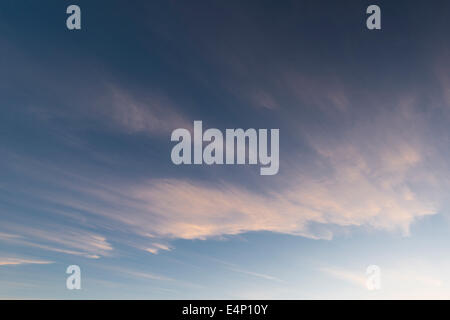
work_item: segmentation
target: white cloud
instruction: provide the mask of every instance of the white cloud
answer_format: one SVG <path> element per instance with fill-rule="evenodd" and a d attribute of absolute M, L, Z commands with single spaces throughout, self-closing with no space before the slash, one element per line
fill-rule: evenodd
<path fill-rule="evenodd" d="M 0 257 L 0 266 L 20 265 L 27 264 L 50 264 L 54 263 L 53 261 L 39 260 L 30 259 L 16 258 Z"/>
<path fill-rule="evenodd" d="M 33 227 L 16 225 L 12 224 L 7 224 L 2 227 L 7 227 L 18 234 L 12 237 L 0 239 L 1 240 L 50 251 L 73 255 L 82 256 L 93 259 L 97 259 L 102 256 L 109 256 L 113 248 L 103 236 L 81 230 L 68 227 L 64 227 L 65 231 L 61 232 L 54 229 L 58 226 L 52 225 L 37 226 Z"/>
<path fill-rule="evenodd" d="M 165 244 L 157 243 L 152 243 L 150 247 L 145 248 L 144 250 L 153 254 L 158 254 L 161 250 L 165 251 L 169 251 L 173 249 L 169 246 Z"/>

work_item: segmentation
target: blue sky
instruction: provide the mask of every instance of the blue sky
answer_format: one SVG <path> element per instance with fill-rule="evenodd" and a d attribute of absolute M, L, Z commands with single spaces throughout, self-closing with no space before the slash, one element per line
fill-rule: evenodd
<path fill-rule="evenodd" d="M 137 1 L 131 5 L 123 1 L 19 1 L 2 1 L 0 11 L 0 298 L 129 299 L 221 298 L 225 299 L 450 298 L 449 255 L 449 183 L 450 57 L 448 3 L 443 1 L 378 1 L 382 17 L 382 30 L 370 31 L 365 27 L 367 1 Z M 170 160 L 172 130 L 192 127 L 194 120 L 202 120 L 204 128 L 280 128 L 280 170 L 276 176 L 260 176 L 258 166 L 176 166 Z M 66 27 L 66 7 L 72 3 L 81 6 L 82 30 L 69 32 Z M 81 266 L 82 290 L 66 290 L 66 267 L 75 264 Z M 366 267 L 377 264 L 381 271 L 382 290 L 370 291 L 366 288 Z"/>

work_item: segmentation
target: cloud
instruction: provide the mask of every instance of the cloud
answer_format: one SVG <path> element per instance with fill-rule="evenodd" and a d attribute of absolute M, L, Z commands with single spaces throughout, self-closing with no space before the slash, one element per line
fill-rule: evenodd
<path fill-rule="evenodd" d="M 380 265 L 380 275 L 381 291 L 366 291 L 373 293 L 369 298 L 398 299 L 443 299 L 448 297 L 448 290 L 446 282 L 448 278 L 446 274 L 441 272 L 442 268 L 438 268 L 426 260 L 422 261 L 418 260 L 412 261 L 402 260 L 400 263 L 396 262 L 395 265 Z M 334 267 L 325 267 L 318 269 L 322 272 L 333 278 L 347 282 L 360 288 L 368 290 L 367 285 L 368 275 L 366 275 L 364 269 L 359 270 Z M 448 265 L 447 261 L 443 261 L 444 266 Z M 380 295 L 374 296 L 375 292 Z M 356 296 L 361 297 L 361 293 Z"/>
<path fill-rule="evenodd" d="M 367 288 L 366 283 L 367 279 L 363 272 L 357 272 L 340 269 L 334 268 L 322 268 L 319 270 L 337 279 L 346 281 L 351 283 L 360 287 Z"/>
<path fill-rule="evenodd" d="M 104 119 L 112 122 L 115 127 L 129 134 L 138 133 L 145 133 L 153 135 L 166 135 L 178 128 L 185 128 L 189 129 L 192 125 L 181 113 L 170 99 L 161 94 L 147 94 L 138 98 L 125 90 L 113 85 L 109 85 L 106 95 L 101 100 L 95 114 Z"/>
<path fill-rule="evenodd" d="M 173 249 L 169 246 L 164 244 L 158 243 L 152 243 L 150 247 L 143 249 L 146 251 L 153 254 L 158 254 L 160 250 L 169 251 Z"/>
<path fill-rule="evenodd" d="M 11 234 L 0 232 L 0 240 L 8 240 L 22 238 L 19 235 Z"/>
<path fill-rule="evenodd" d="M 244 274 L 263 279 L 268 280 L 279 282 L 284 282 L 284 281 L 274 276 L 266 274 L 253 271 L 246 270 L 242 268 L 235 264 L 220 260 L 219 259 L 211 258 L 211 260 L 225 266 L 227 270 L 228 270 L 239 273 Z"/>
<path fill-rule="evenodd" d="M 151 178 L 138 183 L 125 181 L 109 182 L 40 165 L 36 178 L 42 183 L 46 181 L 56 186 L 58 191 L 27 189 L 28 193 L 66 211 L 89 213 L 85 216 L 94 226 L 111 226 L 135 237 L 129 244 L 153 254 L 170 249 L 163 240 L 178 239 L 204 239 L 255 231 L 268 231 L 301 236 L 317 239 L 332 239 L 336 228 L 361 227 L 400 232 L 407 236 L 411 223 L 422 217 L 437 213 L 445 182 L 444 175 L 435 173 L 434 167 L 441 168 L 438 151 L 430 145 L 424 132 L 426 126 L 405 102 L 397 109 L 384 113 L 379 112 L 376 118 L 362 120 L 355 126 L 338 130 L 332 136 L 320 130 L 309 130 L 306 140 L 311 149 L 307 156 L 294 150 L 288 160 L 281 164 L 282 168 L 279 175 L 270 180 L 269 185 L 261 184 L 258 189 L 249 188 L 237 182 L 166 178 Z M 61 244 L 65 250 L 73 250 L 93 257 L 106 255 L 113 249 L 104 237 L 84 232 L 79 236 L 70 231 L 63 233 L 56 233 L 52 236 L 47 233 L 33 234 L 38 238 L 49 241 L 39 245 Z M 28 170 L 33 171 L 32 166 L 27 165 Z"/>
<path fill-rule="evenodd" d="M 103 236 L 82 230 L 72 228 L 65 226 L 59 226 L 65 229 L 65 232 L 55 231 L 56 225 L 35 226 L 37 227 L 20 226 L 12 224 L 5 224 L 3 227 L 18 233 L 8 238 L 0 238 L 0 240 L 50 251 L 72 255 L 83 256 L 87 258 L 96 259 L 101 257 L 110 255 L 113 248 Z"/>
<path fill-rule="evenodd" d="M 255 90 L 250 90 L 247 94 L 249 98 L 249 101 L 253 103 L 252 104 L 256 106 L 274 110 L 275 109 L 279 108 L 279 104 L 273 96 L 268 92 L 262 89 L 253 89 Z"/>
<path fill-rule="evenodd" d="M 333 227 L 361 227 L 400 232 L 407 236 L 411 224 L 418 219 L 438 212 L 446 184 L 440 149 L 430 142 L 427 132 L 430 124 L 416 108 L 415 99 L 403 98 L 392 110 L 380 109 L 375 116 L 361 118 L 355 125 L 335 128 L 333 135 L 316 128 L 309 128 L 306 140 L 313 151 L 306 159 L 302 153 L 292 152 L 280 175 L 274 178 L 268 186 L 262 185 L 256 191 L 235 183 L 221 181 L 209 182 L 184 179 L 152 179 L 146 184 L 132 187 L 124 192 L 139 205 L 136 212 L 147 212 L 148 221 L 143 215 L 135 215 L 136 221 L 127 220 L 133 224 L 139 221 L 139 228 L 163 238 L 204 239 L 217 236 L 255 231 L 269 231 L 309 237 L 330 239 L 333 235 Z M 321 225 L 320 232 L 313 225 Z"/>
<path fill-rule="evenodd" d="M 408 236 L 410 224 L 421 218 L 438 212 L 441 198 L 446 185 L 445 175 L 448 171 L 442 163 L 442 151 L 430 141 L 429 120 L 420 112 L 415 98 L 401 96 L 392 108 L 380 108 L 367 116 L 357 112 L 350 113 L 346 123 L 330 128 L 321 126 L 307 125 L 296 132 L 303 140 L 310 150 L 284 150 L 285 159 L 281 163 L 280 174 L 255 188 L 230 179 L 208 181 L 183 178 L 141 178 L 137 181 L 122 180 L 119 176 L 106 180 L 100 177 L 91 177 L 72 168 L 58 168 L 25 160 L 23 164 L 18 160 L 8 165 L 32 178 L 55 187 L 37 190 L 31 186 L 21 186 L 23 193 L 38 200 L 36 206 L 44 202 L 65 212 L 81 215 L 94 227 L 108 227 L 133 236 L 133 240 L 123 237 L 118 240 L 154 254 L 170 248 L 162 244 L 172 239 L 204 239 L 255 231 L 268 231 L 321 239 L 332 239 L 335 229 L 359 227 L 400 232 Z M 47 243 L 36 241 L 40 245 L 93 257 L 107 256 L 113 248 L 103 236 L 82 232 L 79 242 L 71 231 L 51 237 L 44 233 L 35 236 Z M 62 245 L 55 248 L 53 243 Z"/>
<path fill-rule="evenodd" d="M 381 180 L 375 185 L 367 181 L 359 171 L 350 170 L 343 177 L 341 173 L 329 181 L 321 182 L 304 178 L 303 183 L 290 189 L 272 192 L 263 195 L 227 183 L 212 185 L 173 179 L 155 180 L 147 187 L 139 189 L 134 195 L 137 199 L 148 203 L 148 210 L 159 217 L 157 225 L 149 226 L 152 232 L 162 237 L 192 239 L 203 239 L 216 236 L 242 233 L 250 231 L 272 231 L 316 238 L 321 236 L 308 229 L 309 223 L 332 224 L 342 226 L 371 226 L 377 228 L 390 230 L 401 229 L 404 233 L 415 218 L 434 213 L 433 209 L 415 198 L 414 194 L 403 184 L 392 181 Z M 140 226 L 147 226 L 145 220 Z"/>
<path fill-rule="evenodd" d="M 125 276 L 139 279 L 140 280 L 145 279 L 149 280 L 168 281 L 173 281 L 175 280 L 171 278 L 160 274 L 152 273 L 154 272 L 141 271 L 127 268 L 111 266 L 103 265 L 100 267 L 102 268 L 109 271 L 114 272 L 123 276 Z"/>
<path fill-rule="evenodd" d="M 437 57 L 431 61 L 434 63 L 433 68 L 434 74 L 437 81 L 438 94 L 436 96 L 438 97 L 433 97 L 438 107 L 449 110 L 450 106 L 450 77 L 447 71 L 448 69 L 448 63 L 450 55 L 450 50 L 446 49 L 439 53 Z M 448 110 L 446 115 L 448 116 Z"/>
<path fill-rule="evenodd" d="M 173 281 L 173 279 L 171 278 L 160 275 L 155 274 L 146 272 L 142 272 L 134 271 L 126 270 L 128 271 L 124 271 L 125 274 L 141 279 L 157 280 L 164 281 Z"/>
<path fill-rule="evenodd" d="M 28 259 L 16 258 L 0 257 L 0 266 L 18 265 L 29 264 L 50 264 L 55 263 L 52 261 L 40 260 Z"/>
<path fill-rule="evenodd" d="M 344 84 L 340 81 L 338 77 L 332 75 L 309 77 L 290 71 L 285 71 L 280 73 L 287 90 L 295 97 L 298 102 L 310 107 L 317 107 L 323 110 L 335 109 L 341 112 L 345 112 L 349 110 L 351 106 L 351 102 L 348 97 L 348 93 L 344 88 Z"/>
<path fill-rule="evenodd" d="M 243 270 L 238 268 L 230 267 L 229 270 L 231 270 L 231 271 L 244 274 L 259 278 L 267 280 L 275 281 L 280 282 L 285 282 L 282 280 L 278 279 L 278 278 L 267 274 L 259 273 L 251 271 Z"/>

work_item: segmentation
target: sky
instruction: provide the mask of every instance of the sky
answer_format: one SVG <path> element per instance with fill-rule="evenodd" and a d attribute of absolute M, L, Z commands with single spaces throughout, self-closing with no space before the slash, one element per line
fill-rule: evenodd
<path fill-rule="evenodd" d="M 0 299 L 450 299 L 450 194 L 450 128 L 450 4 L 446 1 L 268 1 L 164 0 L 146 1 L 46 1 L 2 0 L 0 10 Z M 178 128 L 192 129 L 194 120 L 202 120 L 204 128 L 280 129 L 279 173 L 262 177 L 256 165 L 173 165 L 171 133 Z M 81 30 L 66 29 L 66 8 L 73 3 L 81 7 Z M 381 30 L 366 29 L 366 8 L 375 3 L 381 8 Z M 81 290 L 66 289 L 66 268 L 77 264 L 81 270 Z M 373 265 L 380 267 L 381 288 L 368 290 L 366 268 Z"/>

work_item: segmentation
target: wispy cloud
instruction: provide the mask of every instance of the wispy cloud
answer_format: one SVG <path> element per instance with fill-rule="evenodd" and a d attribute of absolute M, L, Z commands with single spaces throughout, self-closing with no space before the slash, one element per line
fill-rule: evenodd
<path fill-rule="evenodd" d="M 22 237 L 20 235 L 12 234 L 1 232 L 0 233 L 0 240 L 5 240 L 18 239 Z"/>
<path fill-rule="evenodd" d="M 158 254 L 161 250 L 165 251 L 169 251 L 173 249 L 169 245 L 158 243 L 152 243 L 150 247 L 145 248 L 144 250 L 153 254 Z"/>
<path fill-rule="evenodd" d="M 53 261 L 39 260 L 30 259 L 16 258 L 0 257 L 0 266 L 22 265 L 27 264 L 50 264 L 54 263 Z"/>
<path fill-rule="evenodd" d="M 82 256 L 93 259 L 97 259 L 103 256 L 109 255 L 113 248 L 102 236 L 77 229 L 65 227 L 66 231 L 62 232 L 56 231 L 54 225 L 50 226 L 31 227 L 25 226 L 20 226 L 12 224 L 8 224 L 4 226 L 17 233 L 12 236 L 0 238 L 0 240 L 50 251 L 73 255 Z"/>
<path fill-rule="evenodd" d="M 325 273 L 328 275 L 333 277 L 337 279 L 346 281 L 358 286 L 366 288 L 366 283 L 367 279 L 364 274 L 364 273 L 335 268 L 321 268 L 320 271 Z"/>
<path fill-rule="evenodd" d="M 350 111 L 351 102 L 348 96 L 348 92 L 344 89 L 344 85 L 337 76 L 332 75 L 309 77 L 290 71 L 282 71 L 281 76 L 287 89 L 297 100 L 300 103 L 310 107 L 317 107 L 324 111 L 332 109 L 342 112 Z"/>
<path fill-rule="evenodd" d="M 171 281 L 174 279 L 160 275 L 155 274 L 146 272 L 131 271 L 127 270 L 129 271 L 124 271 L 125 274 L 141 279 L 159 280 L 166 281 Z"/>
<path fill-rule="evenodd" d="M 432 170 L 440 158 L 435 150 L 429 146 L 421 118 L 405 103 L 393 112 L 378 115 L 376 119 L 367 120 L 352 128 L 339 130 L 332 137 L 318 130 L 311 130 L 306 140 L 313 151 L 309 162 L 302 163 L 302 154 L 294 152 L 281 173 L 267 187 L 263 185 L 257 191 L 235 182 L 225 181 L 208 182 L 190 179 L 149 179 L 145 182 L 134 183 L 119 181 L 112 183 L 86 177 L 81 174 L 70 174 L 40 165 L 39 172 L 49 171 L 53 174 L 42 174 L 37 178 L 58 186 L 58 197 L 48 190 L 26 190 L 34 196 L 75 212 L 88 212 L 91 220 L 98 216 L 104 225 L 112 223 L 119 229 L 142 237 L 135 246 L 154 254 L 169 249 L 160 239 L 203 239 L 252 231 L 269 231 L 315 238 L 330 239 L 334 236 L 330 226 L 345 228 L 358 226 L 400 232 L 407 235 L 412 222 L 422 217 L 436 213 L 446 179 Z M 84 232 L 79 237 L 71 232 L 54 235 L 33 232 L 36 237 L 64 245 L 64 249 L 86 252 L 93 256 L 102 256 L 111 251 L 112 247 L 104 237 Z M 414 122 L 415 126 L 398 126 L 406 121 Z M 319 232 L 310 226 L 315 224 L 323 226 Z"/>
<path fill-rule="evenodd" d="M 163 275 L 151 272 L 145 271 L 141 271 L 128 268 L 120 267 L 114 267 L 102 266 L 102 268 L 128 277 L 132 277 L 141 280 L 145 279 L 149 280 L 168 281 L 174 281 L 174 279 Z"/>
<path fill-rule="evenodd" d="M 309 79 L 290 73 L 283 79 L 300 102 L 309 103 L 323 109 L 331 108 L 347 114 L 349 107 L 351 111 L 343 124 L 332 122 L 332 129 L 305 124 L 304 128 L 294 131 L 310 149 L 306 152 L 295 150 L 286 151 L 289 159 L 283 161 L 281 173 L 267 184 L 252 188 L 231 179 L 209 181 L 181 178 L 142 178 L 137 181 L 123 181 L 118 177 L 107 182 L 83 172 L 76 168 L 56 170 L 52 168 L 28 163 L 24 166 L 36 176 L 29 178 L 49 183 L 57 188 L 41 190 L 32 186 L 22 187 L 25 193 L 38 199 L 39 205 L 46 202 L 68 211 L 87 213 L 83 218 L 99 226 L 111 226 L 134 235 L 135 246 L 152 254 L 170 250 L 170 246 L 162 244 L 171 239 L 204 239 L 253 231 L 269 231 L 330 240 L 333 236 L 332 229 L 327 227 L 364 227 L 401 232 L 407 236 L 411 223 L 422 217 L 437 213 L 445 182 L 444 174 L 436 174 L 434 167 L 439 167 L 442 155 L 432 143 L 426 133 L 431 124 L 419 114 L 415 99 L 403 99 L 387 111 L 387 106 L 373 112 L 373 117 L 360 116 L 343 85 L 337 80 Z M 168 134 L 172 128 L 190 125 L 169 99 L 159 95 L 138 97 L 119 87 L 111 86 L 95 115 L 113 124 L 114 128 L 130 133 Z M 27 238 L 20 240 L 44 249 L 95 258 L 108 255 L 113 249 L 110 241 L 99 234 L 77 231 L 50 233 L 35 226 L 35 230 L 20 230 L 17 234 Z M 269 104 L 276 103 L 270 92 L 257 91 L 257 95 Z M 310 226 L 314 224 L 324 226 L 320 233 Z M 18 165 L 16 171 L 24 171 Z"/>
<path fill-rule="evenodd" d="M 175 107 L 173 102 L 167 97 L 162 94 L 145 94 L 145 96 L 136 97 L 129 92 L 117 86 L 109 85 L 108 91 L 100 101 L 99 106 L 96 107 L 96 111 L 93 115 L 97 115 L 113 123 L 116 128 L 127 133 L 144 133 L 154 135 L 167 135 L 175 129 L 180 127 L 189 129 L 192 125 L 182 114 L 182 112 Z"/>
<path fill-rule="evenodd" d="M 230 267 L 229 270 L 240 273 L 263 279 L 268 280 L 280 282 L 284 282 L 284 281 L 279 279 L 279 278 L 266 274 L 250 271 L 240 269 L 232 267 Z"/>
<path fill-rule="evenodd" d="M 274 276 L 268 274 L 252 271 L 254 270 L 247 270 L 235 264 L 220 260 L 216 259 L 211 259 L 214 261 L 220 264 L 225 266 L 227 270 L 247 275 L 254 277 L 272 281 L 281 282 L 286 282 Z"/>

